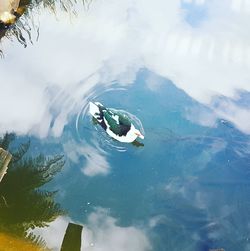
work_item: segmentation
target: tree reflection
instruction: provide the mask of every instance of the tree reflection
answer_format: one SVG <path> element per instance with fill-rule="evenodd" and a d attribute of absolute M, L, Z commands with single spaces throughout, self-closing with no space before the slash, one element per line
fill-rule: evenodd
<path fill-rule="evenodd" d="M 12 17 L 11 22 L 1 20 L 1 8 L 0 11 L 0 41 L 4 36 L 10 39 L 14 38 L 25 47 L 27 46 L 27 41 L 32 43 L 32 31 L 36 29 L 37 35 L 37 40 L 39 36 L 39 27 L 36 23 L 34 19 L 33 11 L 34 9 L 40 11 L 44 8 L 51 10 L 52 13 L 56 15 L 57 10 L 62 10 L 66 12 L 70 15 L 76 15 L 75 7 L 78 0 L 20 0 L 12 0 L 13 2 L 17 2 L 18 7 L 15 9 L 10 9 L 6 10 Z M 89 6 L 91 0 L 79 0 L 83 2 L 84 6 Z M 4 54 L 1 49 L 0 51 L 0 56 Z M 28 37 L 28 41 L 27 40 L 26 36 Z M 7 1 L 12 1 L 10 0 L 6 0 Z"/>
<path fill-rule="evenodd" d="M 36 227 L 42 227 L 46 226 L 60 215 L 65 214 L 64 210 L 62 210 L 59 204 L 55 203 L 54 199 L 55 191 L 54 192 L 39 189 L 44 185 L 53 179 L 56 173 L 61 170 L 64 164 L 63 156 L 54 156 L 48 158 L 42 155 L 35 157 L 24 157 L 30 146 L 29 142 L 20 145 L 16 151 L 11 151 L 10 144 L 16 137 L 12 134 L 7 134 L 2 138 L 0 140 L 0 147 L 11 152 L 13 157 L 7 173 L 0 184 L 0 231 L 18 237 L 29 239 L 36 243 L 42 243 L 40 238 L 29 234 L 29 230 Z"/>

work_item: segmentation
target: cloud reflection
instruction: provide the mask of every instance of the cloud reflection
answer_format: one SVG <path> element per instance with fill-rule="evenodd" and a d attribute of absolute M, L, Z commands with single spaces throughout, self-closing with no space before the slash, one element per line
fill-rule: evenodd
<path fill-rule="evenodd" d="M 83 142 L 80 146 L 79 144 L 72 140 L 67 142 L 63 145 L 65 153 L 68 156 L 71 161 L 75 163 L 79 163 L 82 156 L 84 156 L 85 160 L 85 163 L 81 170 L 87 176 L 94 177 L 92 176 L 101 175 L 107 175 L 110 171 L 110 165 L 106 158 L 107 153 L 103 150 L 97 145 L 93 146 L 89 144 L 83 144 Z"/>
<path fill-rule="evenodd" d="M 6 58 L 0 61 L 1 90 L 0 113 L 2 120 L 0 131 L 14 130 L 20 133 L 30 132 L 43 136 L 49 133 L 48 126 L 54 119 L 54 126 L 55 136 L 59 136 L 68 120 L 68 115 L 75 112 L 72 106 L 64 107 L 64 100 L 61 100 L 62 109 L 60 115 L 55 118 L 52 112 L 54 104 L 44 92 L 48 87 L 55 86 L 60 90 L 69 92 L 72 97 L 72 102 L 79 103 L 79 96 L 88 95 L 88 90 L 100 83 L 108 83 L 113 80 L 123 83 L 131 83 L 139 69 L 144 67 L 171 80 L 192 97 L 212 108 L 218 117 L 222 116 L 231 121 L 242 131 L 249 133 L 250 125 L 245 123 L 244 116 L 249 114 L 249 108 L 236 107 L 232 104 L 225 115 L 219 107 L 214 107 L 210 100 L 215 96 L 223 96 L 237 99 L 237 93 L 239 89 L 250 92 L 249 77 L 250 55 L 249 42 L 250 38 L 245 31 L 249 29 L 249 21 L 250 15 L 242 10 L 235 12 L 230 1 L 207 1 L 205 5 L 207 16 L 198 27 L 193 27 L 184 18 L 185 14 L 182 8 L 181 1 L 164 0 L 150 1 L 118 1 L 110 0 L 105 2 L 99 1 L 92 3 L 88 12 L 79 12 L 79 17 L 71 22 L 65 17 L 65 13 L 57 12 L 58 21 L 49 13 L 45 11 L 40 15 L 40 37 L 39 42 L 25 49 L 8 41 L 3 42 Z M 81 81 L 89 76 L 94 76 L 94 80 L 91 84 Z M 76 88 L 76 83 L 80 83 L 81 88 Z"/>
<path fill-rule="evenodd" d="M 81 250 L 88 251 L 92 250 L 93 251 L 138 251 L 147 251 L 151 250 L 151 246 L 148 238 L 142 229 L 134 226 L 122 227 L 117 224 L 117 219 L 110 216 L 108 210 L 101 208 L 96 208 L 96 210 L 89 215 L 86 223 L 84 226 L 82 233 L 82 241 Z M 47 246 L 55 251 L 60 249 L 61 245 L 68 223 L 70 219 L 63 217 L 59 217 L 52 223 L 46 228 L 37 228 L 31 231 L 35 234 L 42 236 L 46 242 Z"/>

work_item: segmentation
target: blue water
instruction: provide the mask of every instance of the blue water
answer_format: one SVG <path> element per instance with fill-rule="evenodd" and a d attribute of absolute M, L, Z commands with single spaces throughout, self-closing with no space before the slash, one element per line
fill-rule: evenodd
<path fill-rule="evenodd" d="M 46 245 L 54 251 L 60 250 L 67 223 L 72 222 L 84 226 L 82 235 L 83 251 L 207 251 L 220 248 L 230 251 L 250 251 L 250 136 L 240 131 L 230 122 L 220 118 L 221 112 L 236 121 L 243 120 L 244 109 L 238 118 L 233 107 L 250 109 L 250 93 L 243 89 L 237 92 L 237 98 L 219 96 L 220 92 L 230 96 L 230 81 L 208 68 L 221 60 L 225 63 L 222 68 L 233 65 L 232 69 L 240 70 L 230 61 L 214 57 L 205 65 L 197 44 L 189 44 L 188 36 L 183 33 L 183 43 L 176 41 L 179 52 L 174 52 L 174 44 L 169 47 L 170 53 L 165 55 L 160 45 L 164 48 L 168 38 L 172 38 L 185 31 L 194 31 L 200 33 L 210 17 L 209 2 L 185 1 L 147 5 L 136 1 L 125 1 L 121 11 L 113 0 L 107 6 L 101 1 L 91 9 L 85 4 L 85 10 L 68 2 L 68 13 L 78 10 L 80 16 L 72 18 L 72 26 L 66 13 L 58 12 L 60 21 L 55 21 L 53 15 L 40 6 L 29 6 L 30 15 L 22 16 L 25 26 L 19 26 L 26 41 L 17 33 L 6 33 L 11 38 L 15 37 L 20 40 L 3 41 L 3 59 L 0 80 L 4 91 L 9 98 L 2 97 L 4 105 L 1 113 L 6 119 L 0 129 L 9 125 L 17 129 L 18 138 L 12 143 L 11 150 L 30 139 L 31 145 L 25 157 L 41 155 L 50 156 L 63 153 L 65 166 L 51 181 L 41 188 L 37 185 L 32 191 L 28 189 L 21 194 L 28 200 L 39 189 L 57 192 L 54 199 L 67 214 L 46 218 L 30 200 L 29 211 L 16 196 L 14 183 L 18 176 L 4 176 L 6 183 L 0 183 L 0 238 L 2 232 L 27 239 L 26 228 L 33 227 L 32 231 L 46 241 Z M 177 67 L 181 53 L 186 47 L 193 52 L 189 55 L 195 66 L 186 69 L 196 71 L 196 59 L 201 61 L 201 68 L 213 80 L 222 79 L 222 88 L 210 88 L 214 95 L 210 107 L 200 103 L 177 86 L 184 86 L 188 90 L 187 84 L 173 82 L 143 67 L 153 61 L 151 69 L 166 56 L 166 62 L 173 60 L 174 69 L 172 77 L 184 81 L 186 76 L 194 80 L 189 93 L 199 96 L 202 88 L 196 92 L 195 87 L 200 80 L 194 74 Z M 88 101 L 97 101 L 108 107 L 125 111 L 145 136 L 145 140 L 138 140 L 145 145 L 138 147 L 131 144 L 120 143 L 110 138 L 100 126 L 94 125 L 88 112 Z M 178 23 L 174 17 L 165 20 L 165 10 L 175 10 L 176 5 L 178 10 Z M 43 184 L 41 176 L 34 172 L 29 176 L 34 183 Z M 54 200 L 44 192 L 35 202 L 45 204 L 47 198 Z M 39 225 L 32 221 L 41 217 L 48 227 L 39 229 Z M 223 30 L 218 29 L 227 43 L 227 28 L 222 21 Z M 223 113 L 224 103 L 233 104 L 228 113 Z M 229 48 L 232 57 L 238 53 L 237 46 Z M 246 69 L 242 67 L 238 74 L 244 78 Z M 210 28 L 200 38 L 212 35 Z M 56 127 L 62 127 L 62 133 L 54 134 Z M 232 38 L 239 27 L 233 24 Z M 224 49 L 224 43 L 218 42 L 219 50 Z M 202 94 L 210 94 L 207 86 Z M 137 34 L 143 43 L 138 45 Z M 28 46 L 25 50 L 18 42 Z M 165 67 L 171 71 L 171 63 Z M 156 69 L 162 73 L 163 66 Z M 9 200 L 16 203 L 8 206 Z M 9 178 L 11 187 L 7 191 Z M 216 104 L 223 107 L 217 110 Z M 239 43 L 246 43 L 239 38 Z M 1 36 L 5 37 L 6 29 Z M 135 78 L 131 77 L 136 72 Z"/>
<path fill-rule="evenodd" d="M 145 133 L 144 147 L 137 148 L 131 145 L 124 145 L 114 142 L 106 141 L 105 135 L 92 124 L 88 113 L 82 114 L 82 122 L 78 121 L 79 128 L 76 128 L 77 115 L 72 115 L 70 122 L 65 128 L 61 137 L 42 139 L 32 138 L 32 154 L 42 153 L 47 154 L 65 153 L 66 163 L 64 168 L 48 186 L 49 189 L 58 190 L 56 199 L 68 213 L 69 217 L 76 222 L 85 223 L 89 214 L 95 211 L 97 207 L 108 209 L 110 215 L 118 220 L 118 225 L 122 227 L 133 226 L 139 226 L 146 232 L 154 251 L 177 250 L 194 250 L 201 251 L 222 247 L 226 250 L 248 250 L 249 246 L 248 238 L 250 217 L 249 213 L 250 207 L 249 198 L 250 194 L 249 169 L 250 156 L 249 137 L 240 132 L 229 122 L 218 119 L 213 127 L 198 126 L 186 118 L 186 111 L 191 108 L 208 109 L 192 99 L 168 80 L 160 77 L 143 68 L 137 75 L 135 82 L 125 90 L 114 90 L 102 93 L 96 101 L 102 102 L 106 106 L 125 110 L 139 118 L 143 125 Z M 89 176 L 84 174 L 89 153 L 78 151 L 81 146 L 96 148 L 100 154 L 106 158 L 109 168 L 107 172 Z M 148 78 L 153 76 L 161 85 L 159 89 L 150 90 L 146 84 Z M 158 219 L 156 224 L 150 225 L 151 219 Z M 118 145 L 124 151 L 119 151 Z"/>
<path fill-rule="evenodd" d="M 182 2 L 182 8 L 185 13 L 185 20 L 193 27 L 199 27 L 208 17 L 208 12 L 206 4 L 195 4 L 195 2 L 188 3 L 186 2 Z"/>

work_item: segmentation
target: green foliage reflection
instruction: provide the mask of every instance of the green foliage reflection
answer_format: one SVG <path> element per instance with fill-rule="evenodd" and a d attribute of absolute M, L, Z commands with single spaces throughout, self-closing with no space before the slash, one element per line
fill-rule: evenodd
<path fill-rule="evenodd" d="M 53 221 L 60 215 L 65 214 L 65 211 L 61 209 L 60 205 L 54 201 L 55 191 L 47 191 L 40 188 L 53 179 L 56 173 L 60 171 L 64 164 L 63 156 L 46 157 L 42 155 L 35 157 L 24 157 L 29 148 L 30 143 L 28 142 L 19 146 L 17 150 L 11 152 L 10 144 L 15 138 L 15 134 L 7 134 L 2 138 L 0 140 L 0 147 L 10 151 L 13 155 L 13 159 L 10 164 L 7 173 L 0 184 L 0 232 L 9 233 L 18 237 L 34 239 L 37 241 L 39 240 L 33 236 L 28 234 L 30 229 L 37 227 L 43 227 L 48 225 L 48 223 Z"/>

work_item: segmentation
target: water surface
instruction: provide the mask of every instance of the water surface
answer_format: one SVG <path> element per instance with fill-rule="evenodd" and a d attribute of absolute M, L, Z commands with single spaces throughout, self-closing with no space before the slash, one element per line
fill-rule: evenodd
<path fill-rule="evenodd" d="M 246 125 L 242 124 L 232 116 L 238 114 L 233 105 L 246 110 L 249 105 L 249 94 L 245 88 L 234 101 L 231 96 L 215 95 L 209 106 L 200 95 L 201 88 L 188 87 L 180 82 L 178 76 L 186 75 L 180 70 L 177 77 L 173 74 L 167 77 L 144 60 L 151 54 L 152 61 L 158 57 L 149 52 L 143 59 L 138 53 L 145 46 L 137 44 L 136 37 L 138 27 L 133 26 L 138 9 L 128 8 L 126 14 L 121 11 L 118 21 L 109 17 L 114 13 L 102 4 L 93 3 L 86 7 L 70 5 L 67 12 L 57 11 L 57 20 L 47 8 L 29 10 L 32 17 L 22 16 L 19 21 L 35 22 L 29 31 L 24 32 L 25 41 L 1 39 L 4 57 L 0 62 L 1 84 L 4 95 L 0 95 L 6 107 L 0 113 L 5 119 L 0 126 L 1 131 L 14 131 L 18 135 L 8 148 L 12 153 L 23 143 L 25 155 L 12 165 L 13 170 L 0 185 L 2 199 L 0 203 L 0 234 L 25 239 L 53 250 L 60 250 L 65 232 L 69 222 L 83 226 L 81 250 L 124 251 L 164 251 L 168 250 L 203 251 L 218 248 L 235 251 L 250 250 L 249 235 L 250 220 L 249 183 L 250 140 Z M 144 146 L 136 147 L 131 144 L 123 144 L 110 139 L 101 128 L 93 124 L 88 109 L 88 101 L 98 101 L 109 107 L 126 111 L 136 124 L 145 133 Z M 209 17 L 203 14 L 207 6 L 192 6 L 183 2 L 180 7 L 188 25 L 196 29 Z M 56 165 L 47 172 L 43 169 L 48 160 L 41 158 L 27 164 L 24 160 L 29 156 L 34 158 L 40 154 L 52 158 L 57 155 Z M 229 111 L 223 111 L 222 103 L 231 104 Z M 71 16 L 73 10 L 77 12 L 77 16 Z M 154 53 L 160 53 L 156 45 Z M 143 32 L 137 35 L 140 41 Z M 126 26 L 123 19 L 127 20 Z"/>

